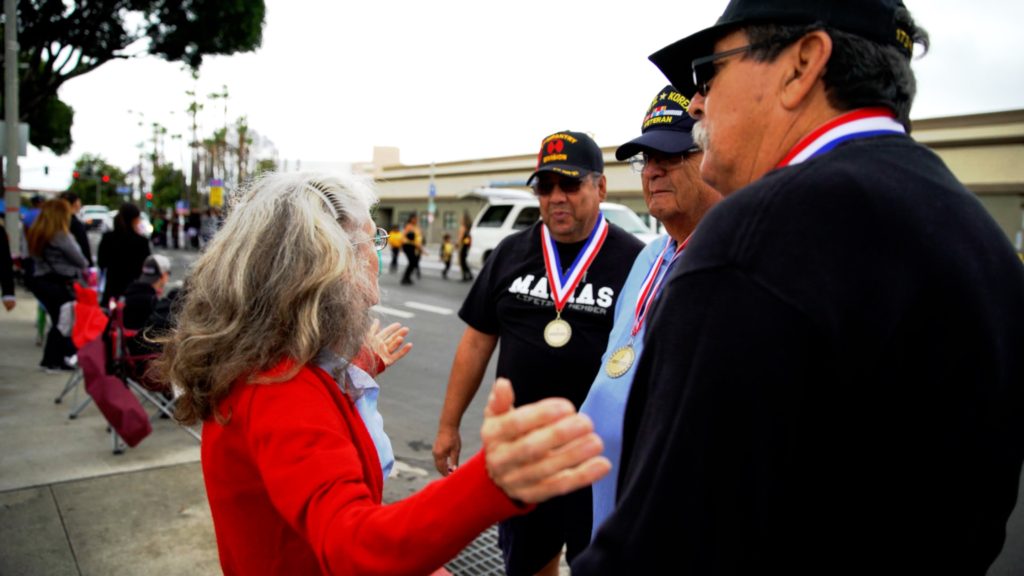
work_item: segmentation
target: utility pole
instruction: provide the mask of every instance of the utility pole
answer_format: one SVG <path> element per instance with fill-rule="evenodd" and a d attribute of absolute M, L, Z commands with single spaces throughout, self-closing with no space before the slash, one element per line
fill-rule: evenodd
<path fill-rule="evenodd" d="M 186 198 L 187 204 L 191 207 L 192 197 L 198 198 L 198 182 L 200 178 L 199 153 L 199 148 L 200 144 L 197 137 L 197 113 L 202 110 L 203 106 L 197 99 L 197 92 L 194 85 L 194 88 L 185 92 L 192 99 L 187 110 L 191 117 L 191 126 L 192 136 L 190 146 L 192 151 L 191 158 L 191 178 L 188 191 L 186 193 Z M 194 84 L 195 84 L 198 78 L 198 71 L 194 70 L 191 73 Z"/>
<path fill-rule="evenodd" d="M 5 67 L 4 71 L 6 132 L 5 137 L 7 163 L 5 189 L 5 228 L 9 241 L 9 246 L 13 249 L 20 246 L 19 220 L 20 206 L 20 172 L 18 162 L 18 155 L 20 146 L 19 135 L 18 64 L 19 46 L 17 40 L 17 17 L 16 0 L 4 0 L 5 20 Z"/>
<path fill-rule="evenodd" d="M 434 223 L 436 211 L 436 204 L 435 165 L 433 160 L 430 165 L 430 170 L 428 192 L 428 208 L 427 212 L 428 226 L 428 239 L 424 242 L 433 242 L 434 238 Z"/>
<path fill-rule="evenodd" d="M 139 152 L 138 161 L 136 171 L 138 188 L 137 191 L 137 198 L 133 193 L 133 201 L 142 201 L 145 195 L 144 160 L 145 143 L 147 135 L 147 130 L 145 126 L 145 116 L 144 112 L 137 110 L 128 110 L 129 114 L 133 114 L 137 115 L 137 124 L 140 134 L 140 141 L 136 145 Z"/>

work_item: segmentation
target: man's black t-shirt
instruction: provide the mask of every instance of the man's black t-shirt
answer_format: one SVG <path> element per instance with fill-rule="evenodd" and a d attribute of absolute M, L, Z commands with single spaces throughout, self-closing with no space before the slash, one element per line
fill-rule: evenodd
<path fill-rule="evenodd" d="M 499 336 L 500 348 L 496 376 L 510 378 L 515 392 L 517 406 L 548 397 L 566 397 L 578 408 L 586 396 L 600 363 L 614 319 L 615 304 L 635 257 L 643 247 L 643 242 L 611 223 L 605 242 L 560 315 L 573 329 L 569 343 L 560 348 L 551 348 L 542 337 L 545 326 L 556 317 L 553 297 L 548 285 L 541 243 L 541 222 L 528 229 L 512 235 L 500 243 L 486 262 L 459 313 L 460 317 L 477 331 Z M 582 248 L 584 242 L 558 245 L 560 263 L 569 265 Z"/>

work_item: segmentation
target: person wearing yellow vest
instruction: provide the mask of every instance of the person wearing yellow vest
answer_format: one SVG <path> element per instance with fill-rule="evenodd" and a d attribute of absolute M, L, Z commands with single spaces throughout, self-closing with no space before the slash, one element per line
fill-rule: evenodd
<path fill-rule="evenodd" d="M 399 255 L 402 250 L 403 240 L 402 234 L 397 225 L 392 225 L 390 228 L 388 238 L 388 244 L 392 253 L 392 257 L 390 265 L 390 271 L 393 273 L 397 271 L 398 267 L 398 261 Z"/>

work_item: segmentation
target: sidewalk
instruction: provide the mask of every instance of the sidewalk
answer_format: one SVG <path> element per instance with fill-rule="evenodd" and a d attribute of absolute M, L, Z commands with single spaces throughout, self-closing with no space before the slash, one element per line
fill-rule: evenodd
<path fill-rule="evenodd" d="M 47 374 L 37 367 L 43 351 L 34 345 L 35 301 L 20 289 L 16 308 L 8 313 L 0 312 L 0 556 L 0 575 L 50 575 L 217 574 L 219 567 L 213 529 L 202 480 L 198 443 L 169 420 L 155 420 L 153 433 L 137 446 L 114 456 L 105 420 L 94 405 L 87 406 L 76 420 L 68 419 L 68 412 L 87 396 L 81 386 L 60 404 L 53 403 L 69 377 L 67 373 Z"/>

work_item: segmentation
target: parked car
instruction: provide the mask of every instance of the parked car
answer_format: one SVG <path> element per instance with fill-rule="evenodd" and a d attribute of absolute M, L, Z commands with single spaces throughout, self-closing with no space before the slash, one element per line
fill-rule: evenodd
<path fill-rule="evenodd" d="M 83 222 L 87 230 L 95 230 L 101 232 L 106 232 L 113 229 L 113 219 L 115 212 L 111 211 L 107 206 L 99 205 L 83 205 L 78 215 L 79 219 Z"/>
<path fill-rule="evenodd" d="M 510 234 L 530 227 L 540 218 L 539 203 L 536 197 L 527 192 L 515 190 L 506 190 L 501 193 L 487 196 L 489 200 L 487 205 L 477 215 L 471 229 L 472 244 L 468 256 L 469 263 L 476 268 L 481 267 L 498 243 Z M 657 237 L 635 212 L 625 205 L 603 201 L 600 206 L 603 213 L 608 221 L 633 234 L 646 244 Z"/>

